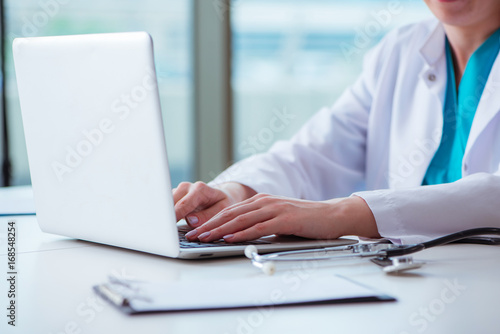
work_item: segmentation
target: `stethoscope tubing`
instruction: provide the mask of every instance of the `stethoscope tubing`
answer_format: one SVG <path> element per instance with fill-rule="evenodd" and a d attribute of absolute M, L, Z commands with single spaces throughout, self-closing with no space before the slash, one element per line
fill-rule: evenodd
<path fill-rule="evenodd" d="M 422 243 L 413 245 L 409 245 L 391 249 L 386 250 L 386 257 L 390 257 L 407 255 L 421 251 L 426 249 L 451 243 L 457 241 L 476 236 L 485 235 L 500 235 L 500 228 L 486 227 L 478 228 L 470 229 L 454 233 L 441 237 Z"/>
<path fill-rule="evenodd" d="M 357 258 L 386 258 L 409 255 L 433 247 L 448 244 L 457 241 L 476 236 L 487 235 L 500 235 L 500 228 L 486 227 L 466 230 L 454 233 L 428 241 L 423 243 L 407 245 L 396 245 L 385 243 L 361 244 L 336 247 L 330 247 L 306 250 L 297 250 L 280 252 L 262 255 L 257 253 L 257 248 L 250 246 L 245 252 L 248 258 L 257 263 L 263 263 L 269 261 L 289 262 L 296 261 L 312 261 L 335 260 L 343 260 Z M 495 244 L 499 243 L 500 239 L 496 238 L 490 238 L 490 243 Z M 340 252 L 351 252 L 347 254 L 337 254 Z M 309 254 L 315 254 L 312 256 L 306 256 Z"/>

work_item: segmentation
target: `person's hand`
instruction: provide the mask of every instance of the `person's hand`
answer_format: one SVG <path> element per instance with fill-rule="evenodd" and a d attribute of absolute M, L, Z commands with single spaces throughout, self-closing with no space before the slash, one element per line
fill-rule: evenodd
<path fill-rule="evenodd" d="M 254 195 L 254 190 L 238 183 L 226 183 L 219 186 L 217 188 L 211 187 L 202 182 L 191 183 L 187 182 L 181 182 L 178 187 L 173 189 L 173 196 L 177 221 L 186 218 L 187 223 L 194 228 L 203 224 L 224 208 L 250 197 Z"/>
<path fill-rule="evenodd" d="M 208 242 L 223 238 L 226 242 L 239 242 L 251 240 L 270 235 L 292 235 L 315 239 L 335 239 L 343 235 L 356 235 L 368 237 L 379 237 L 374 217 L 370 209 L 364 200 L 357 196 L 320 202 L 307 201 L 263 194 L 258 194 L 250 198 L 226 208 L 210 219 L 204 224 L 186 234 L 188 240 L 198 240 Z"/>

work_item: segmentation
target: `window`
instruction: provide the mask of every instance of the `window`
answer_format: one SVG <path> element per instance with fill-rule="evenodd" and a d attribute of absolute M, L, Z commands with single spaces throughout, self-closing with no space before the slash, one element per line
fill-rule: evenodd
<path fill-rule="evenodd" d="M 166 135 L 173 186 L 184 180 L 193 180 L 192 169 L 193 165 L 191 95 L 191 1 L 187 0 L 87 0 L 83 1 L 69 0 L 5 0 L 6 26 L 6 71 L 5 75 L 8 118 L 10 155 L 13 174 L 11 184 L 17 185 L 30 183 L 29 172 L 12 56 L 12 40 L 16 37 L 25 37 L 129 31 L 147 31 L 153 36 L 160 93 L 165 122 Z"/>
<path fill-rule="evenodd" d="M 389 30 L 397 26 L 431 16 L 422 0 L 356 0 L 347 2 L 338 0 L 234 0 L 229 4 L 224 0 L 102 0 L 4 0 L 6 17 L 7 49 L 5 78 L 8 118 L 10 157 L 13 167 L 12 185 L 28 184 L 30 180 L 12 58 L 11 41 L 15 37 L 147 30 L 154 38 L 157 68 L 173 186 L 183 180 L 206 179 L 217 174 L 227 162 L 226 158 L 231 146 L 234 161 L 264 151 L 276 140 L 288 138 L 314 113 L 323 106 L 331 105 L 360 72 L 363 55 Z M 194 98 L 200 105 L 201 97 L 224 102 L 229 95 L 225 73 L 230 65 L 216 53 L 210 56 L 214 43 L 225 50 L 223 35 L 227 32 L 222 14 L 231 11 L 232 55 L 233 124 L 232 139 L 228 127 L 211 128 L 202 122 L 213 119 L 216 124 L 227 114 L 215 112 L 217 108 L 202 101 L 203 109 L 195 105 Z M 194 43 L 203 62 L 193 56 L 193 31 L 197 38 Z M 198 169 L 207 156 L 217 164 Z M 208 83 L 215 77 L 219 82 L 217 91 L 211 90 Z M 199 84 L 193 89 L 193 75 L 206 78 L 195 82 Z M 201 122 L 203 131 L 201 135 L 195 130 Z M 221 35 L 216 44 L 209 36 Z M 202 20 L 194 20 L 195 13 L 202 16 Z M 194 63 L 205 66 L 201 72 Z"/>
<path fill-rule="evenodd" d="M 363 55 L 389 30 L 397 26 L 432 16 L 422 1 L 391 1 L 369 0 L 339 1 L 329 0 L 235 0 L 232 6 L 233 54 L 234 132 L 233 154 L 237 160 L 254 153 L 264 151 L 276 140 L 290 137 L 311 115 L 322 107 L 332 105 L 347 86 L 353 83 L 360 71 Z M 280 115 L 287 117 L 281 123 L 274 121 Z"/>

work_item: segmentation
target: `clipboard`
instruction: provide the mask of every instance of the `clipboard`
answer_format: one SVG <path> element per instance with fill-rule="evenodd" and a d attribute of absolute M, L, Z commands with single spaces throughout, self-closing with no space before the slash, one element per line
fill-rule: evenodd
<path fill-rule="evenodd" d="M 275 307 L 289 305 L 306 305 L 329 304 L 359 302 L 381 302 L 396 301 L 396 299 L 383 293 L 338 275 L 310 275 L 302 277 L 281 275 L 283 276 L 267 276 L 238 279 L 227 279 L 207 280 L 199 282 L 176 281 L 172 282 L 145 282 L 119 279 L 109 276 L 109 282 L 92 287 L 96 293 L 126 314 L 136 314 L 156 312 L 172 312 L 263 307 Z"/>

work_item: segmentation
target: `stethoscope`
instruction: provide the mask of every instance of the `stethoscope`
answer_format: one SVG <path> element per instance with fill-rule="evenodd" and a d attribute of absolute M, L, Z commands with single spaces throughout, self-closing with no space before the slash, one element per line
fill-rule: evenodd
<path fill-rule="evenodd" d="M 500 245 L 500 238 L 490 237 L 478 237 L 486 235 L 500 235 L 500 228 L 485 227 L 466 230 L 441 237 L 423 243 L 406 245 L 396 245 L 388 243 L 363 243 L 345 246 L 328 247 L 315 249 L 278 252 L 262 255 L 259 254 L 256 246 L 251 245 L 246 247 L 245 252 L 245 256 L 251 260 L 253 265 L 261 270 L 268 275 L 273 275 L 276 270 L 275 262 L 308 261 L 339 260 L 346 260 L 358 258 L 366 258 L 383 267 L 383 272 L 396 274 L 405 271 L 416 269 L 421 267 L 426 263 L 423 261 L 414 261 L 412 257 L 407 255 L 415 253 L 429 248 L 454 242 L 494 245 Z"/>

